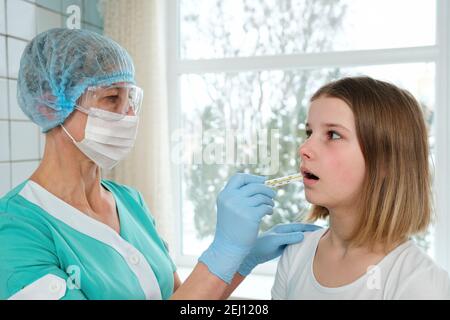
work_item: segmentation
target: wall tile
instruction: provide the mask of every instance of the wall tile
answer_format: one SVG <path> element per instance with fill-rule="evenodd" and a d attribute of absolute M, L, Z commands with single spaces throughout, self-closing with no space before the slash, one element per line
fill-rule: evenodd
<path fill-rule="evenodd" d="M 62 23 L 62 17 L 61 15 L 45 9 L 39 8 L 38 7 L 36 12 L 37 22 L 37 32 L 38 34 L 47 30 L 54 28 L 61 27 Z"/>
<path fill-rule="evenodd" d="M 46 135 L 42 133 L 40 129 L 39 130 L 39 138 L 40 154 L 40 158 L 43 158 L 44 151 L 45 149 L 45 145 Z"/>
<path fill-rule="evenodd" d="M 13 161 L 18 160 L 34 160 L 39 158 L 39 133 L 37 125 L 31 122 L 21 122 L 11 121 L 11 138 L 12 144 L 11 153 L 11 157 Z"/>
<path fill-rule="evenodd" d="M 46 8 L 53 10 L 57 12 L 61 12 L 62 8 L 61 0 L 36 0 L 35 3 Z"/>
<path fill-rule="evenodd" d="M 6 46 L 6 39 L 4 36 L 0 36 L 0 77 L 7 77 L 7 68 Z"/>
<path fill-rule="evenodd" d="M 7 38 L 8 48 L 8 61 L 9 73 L 9 77 L 17 79 L 20 65 L 20 59 L 25 48 L 27 44 L 27 42 L 11 38 Z"/>
<path fill-rule="evenodd" d="M 8 163 L 0 163 L 0 197 L 1 197 L 7 193 L 11 188 L 10 181 L 11 171 L 10 164 Z"/>
<path fill-rule="evenodd" d="M 36 17 L 35 10 L 36 6 L 30 3 L 20 0 L 15 0 L 13 1 L 7 1 L 7 30 L 9 35 L 11 35 L 28 40 L 31 40 L 36 34 Z"/>
<path fill-rule="evenodd" d="M 0 121 L 0 161 L 9 161 L 10 159 L 9 135 L 9 125 L 8 121 Z"/>
<path fill-rule="evenodd" d="M 28 118 L 20 108 L 18 103 L 16 93 L 17 95 L 17 81 L 15 80 L 10 80 L 8 81 L 9 85 L 9 101 L 10 119 L 15 120 L 29 120 Z"/>
<path fill-rule="evenodd" d="M 37 168 L 39 164 L 39 161 L 29 161 L 25 162 L 12 163 L 12 188 L 16 187 L 18 185 L 28 179 L 31 175 Z"/>
<path fill-rule="evenodd" d="M 103 29 L 97 27 L 86 23 L 82 23 L 82 29 L 93 31 L 100 34 L 103 34 Z"/>
<path fill-rule="evenodd" d="M 0 79 L 0 119 L 8 119 L 9 115 L 8 108 L 8 91 L 7 80 L 5 79 Z"/>
<path fill-rule="evenodd" d="M 82 20 L 86 22 L 90 23 L 98 27 L 104 26 L 103 25 L 103 19 L 101 11 L 101 8 L 98 0 L 84 0 L 83 7 L 83 11 Z"/>
<path fill-rule="evenodd" d="M 5 19 L 6 5 L 5 0 L 0 0 L 0 33 L 6 33 L 6 26 Z"/>

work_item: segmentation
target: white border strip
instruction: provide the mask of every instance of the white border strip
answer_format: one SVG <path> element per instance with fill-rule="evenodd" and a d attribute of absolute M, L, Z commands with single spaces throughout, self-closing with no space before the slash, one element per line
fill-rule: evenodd
<path fill-rule="evenodd" d="M 166 12 L 167 52 L 167 79 L 168 83 L 167 86 L 169 94 L 168 97 L 168 104 L 170 117 L 169 126 L 169 133 L 173 132 L 177 129 L 181 127 L 181 107 L 179 91 L 180 92 L 179 71 L 177 67 L 180 60 L 179 45 L 179 16 L 180 16 L 178 0 L 168 0 L 166 3 L 167 8 Z M 172 160 L 170 164 L 171 168 L 172 188 L 174 190 L 173 205 L 175 212 L 175 230 L 174 234 L 175 246 L 171 252 L 175 259 L 177 265 L 195 265 L 194 259 L 190 257 L 189 261 L 185 261 L 184 256 L 182 256 L 182 246 L 183 218 L 181 202 L 182 194 L 181 179 L 182 169 L 181 165 L 175 165 Z"/>
<path fill-rule="evenodd" d="M 437 13 L 437 43 L 439 50 L 439 54 L 436 71 L 436 113 L 435 118 L 436 154 L 435 183 L 437 220 L 435 226 L 435 232 L 434 245 L 436 261 L 445 269 L 450 272 L 450 255 L 448 247 L 450 243 L 450 135 L 450 102 L 450 30 L 450 3 L 446 0 L 437 0 L 436 15 Z"/>

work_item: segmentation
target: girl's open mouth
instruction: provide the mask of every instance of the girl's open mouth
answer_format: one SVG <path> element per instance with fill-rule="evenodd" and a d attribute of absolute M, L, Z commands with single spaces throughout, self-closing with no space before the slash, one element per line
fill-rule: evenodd
<path fill-rule="evenodd" d="M 306 168 L 302 167 L 301 170 L 304 180 L 304 184 L 309 186 L 314 184 L 318 182 L 321 179 L 313 173 L 313 172 Z"/>

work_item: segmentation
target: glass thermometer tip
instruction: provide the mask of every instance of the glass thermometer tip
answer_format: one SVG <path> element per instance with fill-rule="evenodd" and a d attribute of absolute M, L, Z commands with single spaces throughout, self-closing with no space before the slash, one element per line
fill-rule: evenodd
<path fill-rule="evenodd" d="M 265 185 L 269 186 L 270 187 L 280 187 L 293 182 L 298 181 L 302 181 L 303 179 L 303 177 L 301 173 L 297 173 L 299 174 L 295 174 L 282 177 L 269 180 L 265 181 Z"/>

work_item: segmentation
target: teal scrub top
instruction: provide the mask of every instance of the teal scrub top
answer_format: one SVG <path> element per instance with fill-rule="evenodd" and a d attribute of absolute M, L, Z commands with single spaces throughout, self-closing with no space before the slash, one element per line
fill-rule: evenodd
<path fill-rule="evenodd" d="M 114 197 L 120 221 L 120 235 L 108 226 L 84 214 L 55 196 L 33 181 L 27 180 L 0 199 L 0 299 L 168 299 L 173 293 L 175 266 L 169 255 L 166 245 L 157 232 L 154 219 L 151 215 L 140 193 L 133 188 L 102 179 L 102 184 Z"/>

